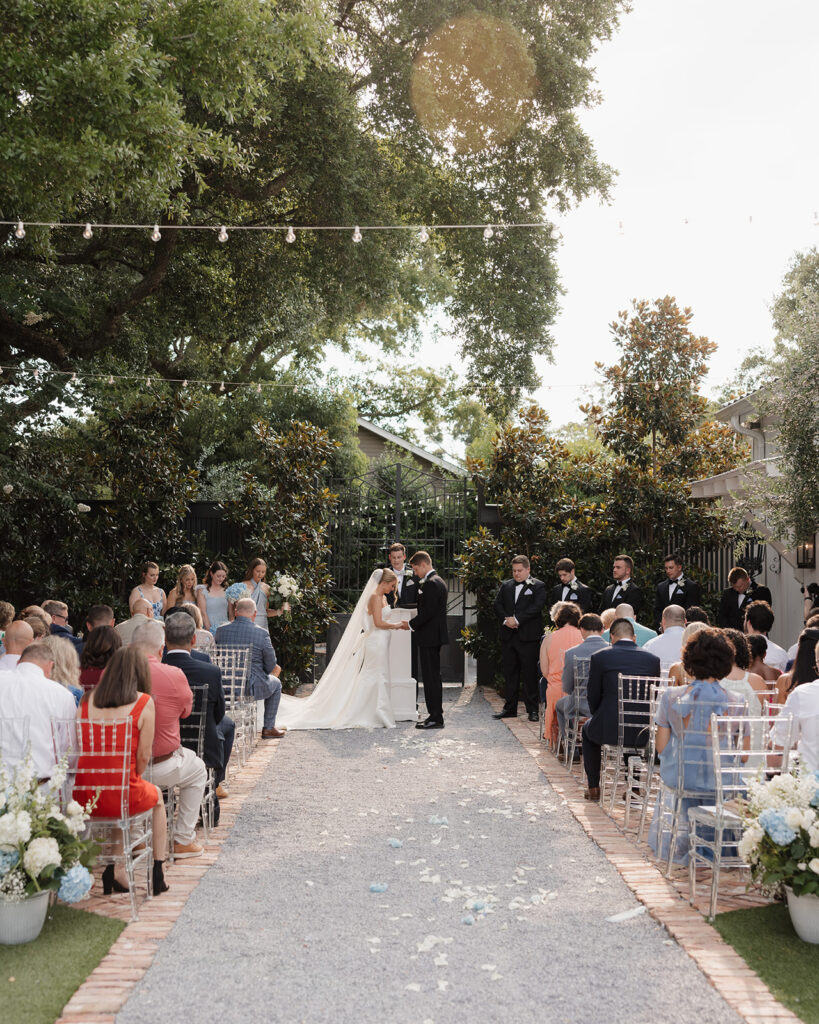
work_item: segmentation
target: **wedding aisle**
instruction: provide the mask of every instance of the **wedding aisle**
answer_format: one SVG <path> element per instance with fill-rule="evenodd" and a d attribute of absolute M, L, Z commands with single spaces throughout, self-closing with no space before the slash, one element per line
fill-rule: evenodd
<path fill-rule="evenodd" d="M 153 1024 L 162 1019 L 237 1024 L 257 1021 L 446 1024 L 470 1021 L 561 1022 L 740 1022 L 682 949 L 646 914 L 608 921 L 640 906 L 598 847 L 588 838 L 520 744 L 474 691 L 445 690 L 446 730 L 424 734 L 405 724 L 392 731 L 290 733 L 281 743 L 264 777 L 246 802 L 216 864 L 196 888 L 151 967 L 117 1017 L 118 1024 Z"/>

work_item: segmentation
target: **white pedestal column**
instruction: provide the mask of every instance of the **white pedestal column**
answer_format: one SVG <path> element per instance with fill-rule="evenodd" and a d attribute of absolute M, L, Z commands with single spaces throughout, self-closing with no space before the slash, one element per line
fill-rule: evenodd
<path fill-rule="evenodd" d="M 389 652 L 389 667 L 390 697 L 395 721 L 418 721 L 416 705 L 416 681 L 411 674 L 411 632 L 407 630 L 390 631 Z M 408 621 L 417 615 L 416 609 L 398 608 L 391 610 L 390 617 L 391 621 Z"/>

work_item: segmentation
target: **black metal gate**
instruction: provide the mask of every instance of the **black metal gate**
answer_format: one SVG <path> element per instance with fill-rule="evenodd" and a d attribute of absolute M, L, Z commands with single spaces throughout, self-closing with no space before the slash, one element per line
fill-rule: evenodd
<path fill-rule="evenodd" d="M 463 542 L 474 531 L 477 513 L 474 487 L 469 479 L 440 475 L 404 464 L 384 465 L 378 463 L 360 477 L 349 480 L 332 479 L 327 485 L 340 497 L 329 531 L 330 569 L 334 584 L 331 592 L 337 608 L 338 627 L 346 626 L 346 615 L 356 603 L 373 569 L 388 564 L 387 549 L 396 539 L 406 545 L 408 558 L 418 549 L 430 553 L 434 567 L 446 582 L 449 590 L 448 623 L 450 642 L 442 651 L 442 674 L 444 681 L 464 682 L 464 655 L 458 640 L 465 625 L 465 595 L 462 583 L 456 574 L 455 554 L 462 550 Z M 328 658 L 340 633 L 332 627 L 328 635 Z"/>

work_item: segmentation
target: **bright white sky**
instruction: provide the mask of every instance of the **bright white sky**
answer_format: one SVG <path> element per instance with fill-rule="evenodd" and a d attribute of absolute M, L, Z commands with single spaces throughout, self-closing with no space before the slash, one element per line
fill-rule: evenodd
<path fill-rule="evenodd" d="M 617 35 L 600 49 L 596 63 L 603 103 L 580 116 L 601 157 L 620 172 L 610 207 L 588 203 L 560 221 L 564 239 L 558 258 L 564 287 L 563 310 L 554 327 L 555 363 L 538 365 L 550 390 L 536 394 L 556 425 L 579 419 L 577 385 L 594 383 L 593 361 L 614 362 L 618 353 L 609 336 L 608 323 L 635 298 L 655 299 L 669 293 L 694 310 L 693 330 L 718 342 L 708 382 L 714 387 L 729 377 L 747 348 L 773 339 L 769 308 L 793 254 L 819 243 L 818 209 L 817 50 L 819 46 L 819 4 L 806 0 L 637 0 Z"/>

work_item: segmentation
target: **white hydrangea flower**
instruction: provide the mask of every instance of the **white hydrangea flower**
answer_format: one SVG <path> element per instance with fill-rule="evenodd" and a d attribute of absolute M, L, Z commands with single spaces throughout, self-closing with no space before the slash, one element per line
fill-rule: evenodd
<path fill-rule="evenodd" d="M 69 817 L 84 815 L 84 809 L 82 805 L 75 800 L 71 800 L 66 807 L 66 815 Z"/>
<path fill-rule="evenodd" d="M 808 864 L 808 868 L 815 873 L 819 875 L 819 858 L 813 858 Z"/>
<path fill-rule="evenodd" d="M 758 840 L 748 829 L 742 836 L 738 845 L 738 852 L 741 859 L 747 863 L 753 859 L 756 852 Z"/>
<path fill-rule="evenodd" d="M 11 848 L 16 846 L 20 843 L 27 842 L 31 835 L 31 822 L 30 815 L 25 811 L 18 811 L 13 813 L 9 812 L 0 817 L 0 848 Z"/>
<path fill-rule="evenodd" d="M 51 837 L 40 837 L 31 841 L 23 856 L 23 865 L 26 870 L 33 878 L 37 878 L 48 865 L 60 865 L 61 857 L 57 840 Z"/>
<path fill-rule="evenodd" d="M 815 822 L 809 829 L 809 838 L 812 847 L 819 849 L 819 822 Z"/>

